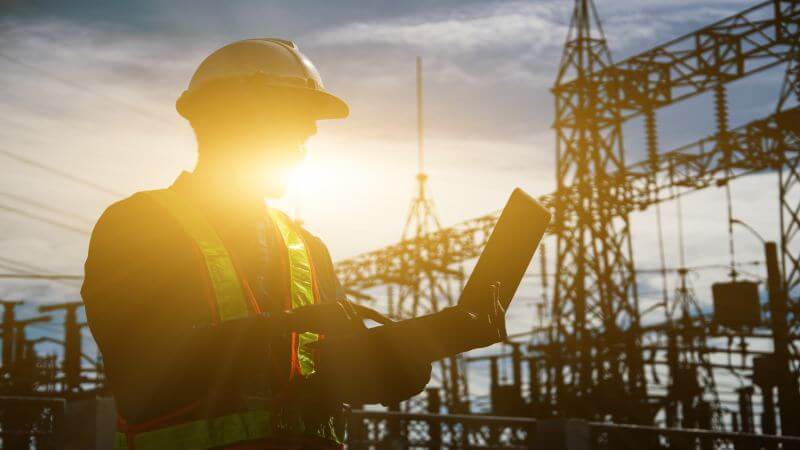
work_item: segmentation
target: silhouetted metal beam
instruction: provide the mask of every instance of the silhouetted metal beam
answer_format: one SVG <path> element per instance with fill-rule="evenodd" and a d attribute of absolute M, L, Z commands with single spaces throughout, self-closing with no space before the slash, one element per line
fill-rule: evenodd
<path fill-rule="evenodd" d="M 672 186 L 678 186 L 683 193 L 721 184 L 745 175 L 777 169 L 785 162 L 795 160 L 800 153 L 800 139 L 788 129 L 778 126 L 778 117 L 772 115 L 731 130 L 728 142 L 732 150 L 730 166 L 725 163 L 724 149 L 719 147 L 715 136 L 710 136 L 672 151 L 660 154 L 655 174 L 650 160 L 630 165 L 623 173 L 617 173 L 605 180 L 614 196 L 613 202 L 620 213 L 643 210 L 657 202 L 672 199 Z M 442 267 L 442 260 L 455 264 L 478 257 L 499 216 L 499 211 L 465 221 L 415 240 L 408 240 L 337 262 L 336 271 L 341 281 L 348 289 L 359 291 L 386 284 L 386 280 L 402 281 L 410 259 L 416 256 L 413 245 L 421 245 L 431 250 L 426 255 L 433 266 Z M 555 201 L 573 201 L 577 188 L 570 187 L 561 191 L 539 197 L 538 201 L 553 209 Z M 800 119 L 800 107 L 784 112 L 780 121 Z M 571 227 L 574 221 L 567 220 L 561 224 L 553 224 L 548 232 L 554 232 L 556 226 Z M 651 182 L 654 175 L 657 182 Z"/>
<path fill-rule="evenodd" d="M 796 0 L 771 0 L 759 4 L 710 25 L 628 58 L 596 72 L 587 78 L 578 78 L 555 87 L 552 93 L 566 103 L 575 102 L 578 92 L 589 82 L 601 102 L 597 108 L 607 113 L 600 118 L 600 127 L 606 127 L 639 115 L 647 110 L 674 103 L 712 89 L 720 82 L 727 83 L 770 68 L 787 61 L 793 41 L 797 39 L 800 25 L 800 3 Z M 578 119 L 565 107 L 563 116 L 555 118 L 555 126 L 569 125 Z M 613 115 L 618 110 L 622 115 Z"/>

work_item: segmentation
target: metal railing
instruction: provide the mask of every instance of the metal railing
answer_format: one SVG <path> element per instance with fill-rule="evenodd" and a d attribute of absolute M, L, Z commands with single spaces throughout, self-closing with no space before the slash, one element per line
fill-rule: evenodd
<path fill-rule="evenodd" d="M 348 450 L 454 449 L 499 449 L 586 450 L 800 450 L 800 437 L 776 436 L 691 429 L 680 429 L 633 425 L 602 423 L 571 419 L 554 419 L 538 420 L 530 418 L 455 414 L 409 413 L 386 411 L 353 410 L 349 413 L 346 445 Z M 64 416 L 66 402 L 62 399 L 27 397 L 0 397 L 0 450 L 63 450 L 65 441 Z"/>
<path fill-rule="evenodd" d="M 776 450 L 780 449 L 793 450 L 800 450 L 800 437 L 780 436 L 693 429 L 672 429 L 647 426 L 599 423 L 590 423 L 591 441 L 591 450 L 629 450 L 652 449 L 705 450 Z"/>
<path fill-rule="evenodd" d="M 347 445 L 348 449 L 366 449 L 370 450 L 385 449 L 397 450 L 401 449 L 488 448 L 519 449 L 530 448 L 536 421 L 528 418 L 499 417 L 472 415 L 388 412 L 353 410 L 348 417 L 348 432 Z"/>
<path fill-rule="evenodd" d="M 800 437 L 777 436 L 692 429 L 681 429 L 557 419 L 539 420 L 528 418 L 475 415 L 447 415 L 424 413 L 354 410 L 349 414 L 347 444 L 349 450 L 454 449 L 528 449 L 563 450 L 800 450 Z"/>
<path fill-rule="evenodd" d="M 25 397 L 17 396 L 0 396 L 0 449 L 7 450 L 26 450 L 30 449 L 43 450 L 60 450 L 64 448 L 65 442 L 64 417 L 66 400 L 59 398 Z"/>

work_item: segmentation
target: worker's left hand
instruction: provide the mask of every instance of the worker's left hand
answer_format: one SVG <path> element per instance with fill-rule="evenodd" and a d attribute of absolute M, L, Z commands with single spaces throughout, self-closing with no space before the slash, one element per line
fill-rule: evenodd
<path fill-rule="evenodd" d="M 319 403 L 334 405 L 342 403 L 357 404 L 382 404 L 387 405 L 405 400 L 421 392 L 431 379 L 431 363 L 404 357 L 415 352 L 413 348 L 383 347 L 367 333 L 338 337 L 318 341 L 316 371 L 309 381 L 312 386 L 307 390 L 314 393 L 313 398 Z"/>
<path fill-rule="evenodd" d="M 345 300 L 335 301 L 304 306 L 285 312 L 284 320 L 286 331 L 303 332 L 310 332 L 327 335 L 348 334 L 365 328 L 363 320 L 349 302 Z"/>

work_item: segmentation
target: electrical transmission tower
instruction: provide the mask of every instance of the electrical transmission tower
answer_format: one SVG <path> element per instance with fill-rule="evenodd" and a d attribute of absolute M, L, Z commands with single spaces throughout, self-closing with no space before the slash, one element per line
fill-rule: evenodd
<path fill-rule="evenodd" d="M 408 269 L 408 283 L 400 288 L 397 296 L 390 297 L 390 313 L 402 317 L 415 317 L 423 313 L 440 310 L 443 299 L 446 307 L 450 302 L 447 293 L 437 281 L 438 274 L 433 267 L 426 267 L 423 263 L 428 257 L 430 253 L 425 245 L 415 245 L 412 258 L 406 262 Z M 424 138 L 422 68 L 421 57 L 416 59 L 418 171 L 416 176 L 417 186 L 416 196 L 412 199 L 403 230 L 402 241 L 421 242 L 422 237 L 437 231 L 441 228 L 433 200 L 427 193 L 427 175 L 424 168 Z"/>
<path fill-rule="evenodd" d="M 800 307 L 798 302 L 790 300 L 797 297 L 800 284 L 800 212 L 800 157 L 783 159 L 779 172 L 780 215 L 783 282 L 779 293 L 771 306 L 771 316 L 774 351 L 773 358 L 776 371 L 782 433 L 792 435 L 800 435 L 800 394 L 798 390 L 798 375 L 800 367 L 792 364 L 791 350 L 797 351 L 790 337 L 800 334 Z M 800 101 L 800 26 L 796 22 L 793 28 L 788 25 L 779 29 L 778 34 L 791 42 L 787 66 L 776 109 L 776 120 L 781 127 L 787 129 L 794 148 L 800 148 L 800 118 L 797 113 L 797 105 Z M 791 103 L 795 104 L 794 110 L 788 107 Z"/>
<path fill-rule="evenodd" d="M 669 371 L 668 393 L 664 403 L 666 423 L 670 426 L 677 426 L 677 410 L 680 405 L 681 427 L 688 428 L 721 429 L 720 419 L 722 414 L 714 373 L 711 363 L 707 345 L 709 324 L 695 295 L 694 289 L 689 285 L 688 278 L 689 272 L 682 262 L 678 272 L 680 281 L 675 293 L 675 299 L 666 308 L 668 320 L 666 329 L 667 345 L 667 353 L 666 357 Z M 681 311 L 676 319 L 676 310 Z"/>
<path fill-rule="evenodd" d="M 629 405 L 644 402 L 645 381 L 640 363 L 637 332 L 639 320 L 631 240 L 626 198 L 615 192 L 616 186 L 612 176 L 625 171 L 620 109 L 609 98 L 613 93 L 602 90 L 593 74 L 610 67 L 613 63 L 595 7 L 591 0 L 577 0 L 553 92 L 556 99 L 556 118 L 557 190 L 555 194 L 556 267 L 553 316 L 556 339 L 569 347 L 568 354 L 577 355 L 572 361 L 557 363 L 556 374 L 559 396 L 573 397 L 577 401 L 559 402 L 565 404 L 596 405 L 609 410 L 562 411 L 567 414 L 589 417 L 611 413 L 616 419 L 631 420 L 642 415 L 637 407 L 627 411 L 613 410 L 615 402 L 587 401 L 591 397 L 627 397 Z M 559 195 L 570 187 L 575 188 L 577 195 Z M 595 332 L 599 333 L 602 347 L 593 345 Z M 628 349 L 624 358 L 620 349 Z"/>
<path fill-rule="evenodd" d="M 614 64 L 592 0 L 576 0 L 553 94 L 556 98 L 557 190 L 538 199 L 556 213 L 549 231 L 556 239 L 556 276 L 552 291 L 551 326 L 532 329 L 537 338 L 527 345 L 511 341 L 512 353 L 469 358 L 490 361 L 492 414 L 522 414 L 538 418 L 575 417 L 633 423 L 658 423 L 661 419 L 669 427 L 724 429 L 721 412 L 730 413 L 732 430 L 755 433 L 753 396 L 757 385 L 761 392 L 761 433 L 789 435 L 800 435 L 800 358 L 796 346 L 800 332 L 800 29 L 800 0 L 768 0 Z M 679 267 L 680 284 L 671 300 L 664 282 L 662 303 L 639 310 L 628 215 L 656 206 L 661 237 L 660 202 L 676 200 L 681 223 L 680 195 L 712 187 L 726 187 L 733 180 L 759 172 L 779 173 L 780 245 L 765 241 L 768 304 L 756 300 L 757 320 L 753 325 L 726 324 L 716 310 L 710 315 L 692 289 L 683 255 Z M 417 60 L 418 163 L 417 185 L 400 242 L 336 263 L 336 271 L 348 293 L 361 300 L 375 300 L 366 292 L 386 286 L 389 315 L 401 319 L 431 313 L 451 305 L 464 280 L 461 265 L 478 257 L 496 223 L 497 212 L 467 220 L 450 227 L 441 228 L 427 184 L 424 162 L 421 60 Z M 24 327 L 48 318 L 14 319 L 14 303 L 4 303 L 2 386 L 6 393 L 32 392 L 84 396 L 84 385 L 102 387 L 103 377 L 87 378 L 81 368 L 80 328 L 73 303 L 43 309 L 66 309 L 65 358 L 60 368 L 31 357 L 40 339 L 27 340 Z M 713 94 L 715 133 L 664 153 L 658 146 L 656 109 L 705 93 Z M 786 63 L 788 67 L 775 113 L 738 126 L 729 123 L 726 84 Z M 452 412 L 469 412 L 466 373 L 455 358 L 436 363 L 434 377 L 445 393 L 444 403 L 435 389 L 429 391 L 428 412 L 439 412 L 443 403 Z M 647 159 L 626 166 L 621 127 L 626 120 L 643 115 Z M 657 441 L 640 441 L 646 447 L 670 440 L 670 448 L 718 446 L 722 440 L 701 437 L 698 441 L 663 435 Z M 649 427 L 628 427 L 622 439 L 598 434 L 593 442 L 607 448 L 630 447 L 632 431 Z M 396 425 L 420 422 L 419 416 L 392 416 L 386 422 L 385 442 L 405 433 Z M 481 424 L 462 427 L 462 437 L 473 427 L 495 439 L 509 436 L 491 420 Z M 498 383 L 498 359 L 512 360 L 513 386 Z M 426 429 L 431 440 L 442 444 L 446 422 L 437 418 Z M 715 372 L 737 376 L 740 386 L 726 386 L 722 377 L 715 381 Z M 772 339 L 772 349 L 748 349 L 749 343 Z M 657 308 L 665 308 L 665 323 L 648 320 Z M 720 394 L 738 393 L 738 409 L 730 407 L 734 402 Z M 776 441 L 752 442 L 756 447 L 777 448 Z M 659 367 L 668 370 L 668 383 L 660 382 Z M 522 389 L 526 360 L 529 389 Z M 767 322 L 759 322 L 763 309 L 770 309 Z M 662 243 L 661 275 L 666 277 Z M 16 418 L 1 424 L 5 433 Z M 729 236 L 734 221 L 729 207 Z M 99 362 L 88 372 L 101 373 Z M 734 337 L 739 339 L 739 350 L 733 349 Z M 777 248 L 783 253 L 781 272 Z M 550 287 L 545 273 L 541 285 Z M 373 432 L 382 433 L 376 421 Z M 733 356 L 742 363 L 734 368 Z M 775 387 L 780 402 L 773 401 Z"/>
<path fill-rule="evenodd" d="M 800 283 L 800 253 L 798 249 L 800 242 L 798 235 L 800 231 L 800 214 L 798 214 L 798 194 L 800 194 L 800 158 L 785 158 L 779 172 L 780 180 L 780 210 L 783 262 L 783 269 L 786 293 L 789 295 L 796 294 Z M 797 114 L 792 114 L 791 104 L 800 102 L 800 27 L 795 23 L 792 29 L 791 23 L 779 28 L 783 37 L 792 43 L 789 51 L 788 64 L 778 101 L 776 111 L 776 119 L 781 127 L 791 130 L 796 143 L 800 140 L 800 127 Z"/>
<path fill-rule="evenodd" d="M 552 298 L 553 327 L 547 340 L 534 345 L 542 358 L 537 368 L 546 378 L 543 410 L 549 415 L 611 419 L 626 422 L 652 422 L 670 400 L 654 389 L 647 396 L 643 365 L 653 370 L 663 352 L 661 345 L 642 344 L 665 332 L 665 327 L 642 326 L 638 309 L 628 215 L 691 192 L 721 186 L 754 173 L 781 170 L 781 245 L 783 253 L 784 297 L 779 306 L 789 313 L 773 315 L 789 319 L 784 327 L 773 320 L 772 331 L 788 328 L 775 336 L 787 348 L 786 338 L 798 335 L 800 308 L 797 292 L 800 281 L 800 157 L 800 107 L 791 105 L 796 97 L 798 63 L 793 49 L 800 37 L 800 0 L 769 0 L 613 64 L 593 4 L 587 0 L 577 0 L 554 94 L 556 98 L 557 190 L 538 199 L 555 213 L 549 232 L 557 237 L 557 271 Z M 499 216 L 492 213 L 338 262 L 335 267 L 343 284 L 354 293 L 408 280 L 410 262 L 425 254 L 424 261 L 443 277 L 463 263 L 479 256 Z M 767 70 L 791 60 L 781 109 L 774 114 L 737 126 L 728 123 L 726 94 L 724 85 Z M 717 130 L 712 134 L 664 153 L 658 147 L 656 109 L 713 91 Z M 644 115 L 648 159 L 625 165 L 620 124 Z M 698 349 L 695 337 L 675 341 L 672 354 L 691 359 L 705 370 L 709 360 L 701 361 L 714 348 Z M 718 387 L 709 376 L 694 382 L 711 396 Z M 647 384 L 661 385 L 656 376 L 650 376 Z M 679 384 L 689 380 L 676 372 Z M 797 379 L 798 368 L 792 367 L 790 375 Z M 708 336 L 719 333 L 709 326 Z M 645 363 L 643 349 L 651 354 Z"/>
<path fill-rule="evenodd" d="M 390 315 L 400 318 L 414 317 L 423 314 L 436 312 L 454 303 L 453 290 L 461 286 L 461 272 L 449 268 L 449 261 L 442 264 L 434 260 L 437 249 L 425 244 L 425 237 L 440 230 L 441 226 L 437 216 L 434 203 L 427 189 L 427 177 L 424 166 L 424 138 L 422 62 L 419 56 L 416 60 L 418 171 L 416 176 L 417 186 L 416 194 L 411 203 L 402 234 L 402 242 L 412 243 L 414 251 L 401 261 L 402 282 L 397 284 L 397 290 L 389 285 L 388 294 L 388 306 Z M 445 394 L 445 403 L 451 411 L 459 411 L 463 402 L 467 397 L 466 381 L 463 376 L 464 372 L 459 369 L 459 358 L 453 357 L 437 362 L 434 377 L 441 386 Z"/>

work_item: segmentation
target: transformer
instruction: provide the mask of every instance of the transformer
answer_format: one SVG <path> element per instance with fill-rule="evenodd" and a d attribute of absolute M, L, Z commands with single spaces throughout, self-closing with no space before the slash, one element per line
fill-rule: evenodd
<path fill-rule="evenodd" d="M 758 290 L 758 283 L 750 281 L 731 281 L 729 282 L 716 283 L 712 285 L 712 290 L 715 322 L 720 325 L 732 328 L 752 328 L 761 324 L 761 309 Z"/>

